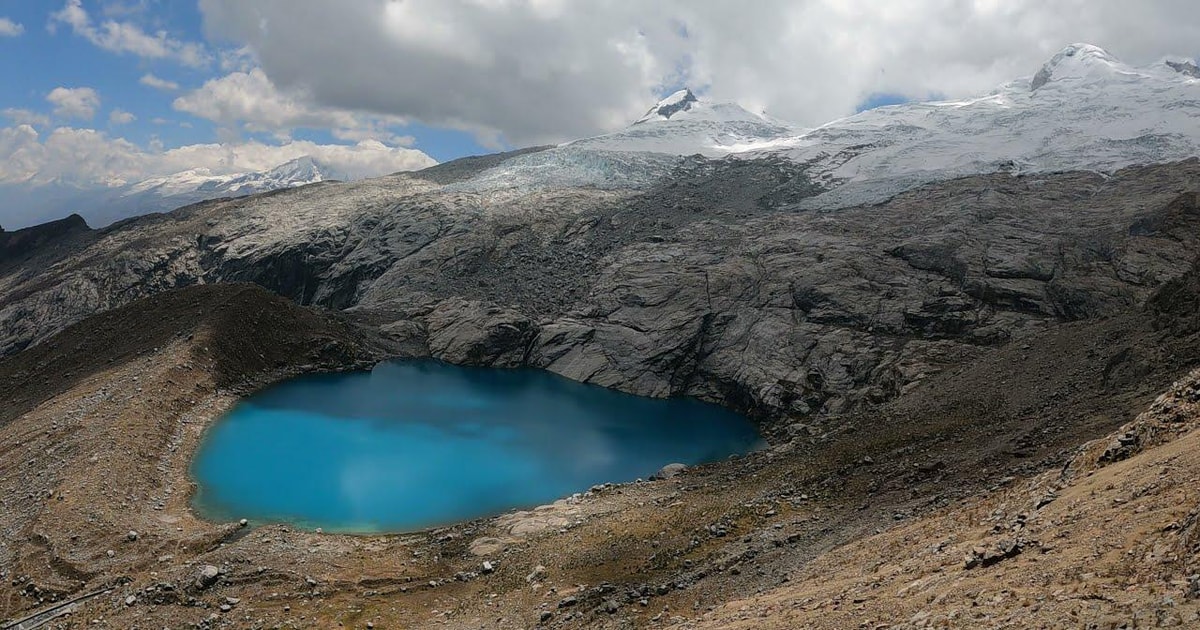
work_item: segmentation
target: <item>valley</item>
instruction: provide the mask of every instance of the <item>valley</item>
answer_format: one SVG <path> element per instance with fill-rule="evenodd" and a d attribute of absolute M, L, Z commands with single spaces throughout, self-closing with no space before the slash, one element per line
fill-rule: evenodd
<path fill-rule="evenodd" d="M 414 172 L 347 182 L 323 181 L 241 197 L 220 197 L 94 229 L 79 216 L 0 234 L 0 614 L 14 628 L 512 628 L 1053 628 L 1186 627 L 1200 623 L 1194 528 L 1200 463 L 1193 444 L 1200 411 L 1200 136 L 1196 135 L 1200 84 L 1187 65 L 1127 66 L 1099 48 L 1080 44 L 1065 47 L 1037 72 L 976 100 L 888 106 L 807 130 L 680 90 L 624 130 L 572 142 L 455 161 Z M 571 380 L 651 398 L 691 397 L 749 417 L 766 442 L 761 449 L 635 481 L 598 484 L 540 506 L 414 532 L 346 534 L 236 517 L 208 520 L 195 512 L 193 465 L 201 439 L 240 401 L 295 377 L 366 370 L 407 358 L 490 369 L 537 369 Z M 229 457 L 212 464 L 234 477 L 258 464 Z"/>

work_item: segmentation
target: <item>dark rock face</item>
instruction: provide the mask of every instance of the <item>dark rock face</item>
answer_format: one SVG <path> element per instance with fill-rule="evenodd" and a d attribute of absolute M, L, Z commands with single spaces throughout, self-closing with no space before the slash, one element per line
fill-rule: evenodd
<path fill-rule="evenodd" d="M 73 214 L 63 219 L 14 231 L 5 231 L 0 227 L 0 267 L 20 261 L 35 251 L 61 246 L 72 237 L 85 234 L 90 230 L 85 220 L 77 214 Z"/>
<path fill-rule="evenodd" d="M 40 249 L 0 274 L 0 353 L 12 353 L 87 315 L 172 287 L 239 280 L 255 282 L 302 304 L 349 310 L 394 337 L 447 361 L 480 365 L 541 367 L 575 379 L 651 396 L 695 395 L 770 420 L 787 415 L 838 413 L 887 400 L 929 375 L 1018 337 L 1066 322 L 1136 311 L 1158 288 L 1180 282 L 1180 297 L 1154 308 L 1185 309 L 1200 232 L 1196 195 L 1200 161 L 1127 169 L 1106 178 L 1092 173 L 978 176 L 923 186 L 873 206 L 803 211 L 790 204 L 814 192 L 799 166 L 771 162 L 692 159 L 656 187 L 638 192 L 572 189 L 512 195 L 458 193 L 416 176 L 397 176 L 202 204 L 100 230 L 69 247 Z"/>
<path fill-rule="evenodd" d="M 683 97 L 672 103 L 657 106 L 649 111 L 647 115 L 654 114 L 665 118 L 669 118 L 676 113 L 689 110 L 698 100 L 696 96 L 692 93 L 690 89 L 685 89 Z"/>
<path fill-rule="evenodd" d="M 448 299 L 441 302 L 424 320 L 428 330 L 428 344 L 432 354 L 448 362 L 465 365 L 508 367 L 519 367 L 527 364 L 530 344 L 536 333 L 536 326 L 529 318 L 514 310 L 465 300 Z"/>
<path fill-rule="evenodd" d="M 1179 62 L 1175 61 L 1165 61 L 1166 65 L 1172 69 L 1185 75 L 1196 78 L 1200 78 L 1200 66 L 1197 66 L 1195 63 L 1184 61 Z"/>
<path fill-rule="evenodd" d="M 1031 91 L 1036 90 L 1050 81 L 1051 77 L 1051 72 L 1050 68 L 1044 66 L 1037 72 L 1031 82 Z"/>

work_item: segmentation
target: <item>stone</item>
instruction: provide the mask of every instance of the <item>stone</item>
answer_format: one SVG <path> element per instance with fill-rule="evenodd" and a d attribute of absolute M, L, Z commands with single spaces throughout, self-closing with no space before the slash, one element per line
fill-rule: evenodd
<path fill-rule="evenodd" d="M 130 595 L 125 598 L 124 602 L 126 606 L 134 606 L 137 602 L 137 597 L 134 595 Z"/>
<path fill-rule="evenodd" d="M 542 581 L 545 577 L 547 568 L 541 565 L 537 565 L 525 578 L 526 582 L 531 583 Z"/>
<path fill-rule="evenodd" d="M 219 579 L 221 573 L 219 568 L 213 565 L 203 565 L 198 571 L 196 577 L 196 583 L 199 588 L 204 589 L 208 588 L 216 584 Z"/>
<path fill-rule="evenodd" d="M 558 608 L 566 608 L 575 606 L 579 601 L 577 597 L 573 596 L 569 596 L 559 601 L 557 605 Z"/>
<path fill-rule="evenodd" d="M 992 548 L 980 546 L 973 547 L 966 555 L 964 559 L 964 568 L 969 569 L 980 567 L 988 567 L 1018 555 L 1023 551 L 1024 544 L 1020 541 L 1014 540 L 1001 540 Z"/>
<path fill-rule="evenodd" d="M 240 527 L 246 527 L 248 524 L 248 520 L 244 518 L 240 519 L 238 523 Z"/>
<path fill-rule="evenodd" d="M 126 535 L 126 539 L 131 542 L 135 541 L 139 538 L 139 533 L 131 529 Z"/>
<path fill-rule="evenodd" d="M 519 542 L 519 539 L 513 538 L 480 537 L 473 540 L 468 546 L 468 553 L 476 557 L 493 556 L 500 554 L 512 544 Z"/>
<path fill-rule="evenodd" d="M 553 617 L 553 612 L 545 610 L 540 613 L 539 618 L 539 623 L 545 623 Z"/>
<path fill-rule="evenodd" d="M 522 511 L 504 515 L 497 518 L 496 522 L 498 526 L 507 528 L 509 533 L 515 537 L 529 537 L 549 531 L 563 529 L 571 524 L 571 518 L 557 509 L 552 510 L 534 511 Z"/>
<path fill-rule="evenodd" d="M 481 566 L 481 573 L 486 574 L 491 574 L 494 570 L 494 566 L 492 562 L 488 561 L 484 561 Z"/>
<path fill-rule="evenodd" d="M 671 463 L 663 467 L 650 478 L 653 480 L 663 480 L 672 479 L 687 469 L 687 466 L 681 463 Z"/>

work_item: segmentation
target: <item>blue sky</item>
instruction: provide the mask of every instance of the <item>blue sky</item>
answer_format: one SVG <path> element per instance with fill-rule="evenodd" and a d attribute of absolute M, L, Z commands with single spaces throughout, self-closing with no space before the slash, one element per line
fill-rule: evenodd
<path fill-rule="evenodd" d="M 194 83 L 204 78 L 200 72 L 174 63 L 145 60 L 132 55 L 107 52 L 60 26 L 54 34 L 48 31 L 49 15 L 62 7 L 48 2 L 10 2 L 2 6 L 9 18 L 23 25 L 24 31 L 20 36 L 0 39 L 0 80 L 6 87 L 1 108 L 21 108 L 52 117 L 52 107 L 45 97 L 56 87 L 90 87 L 98 91 L 103 103 L 93 121 L 63 120 L 64 124 L 95 123 L 101 128 L 109 127 L 107 117 L 115 107 L 133 113 L 137 120 L 120 128 L 120 134 L 136 142 L 145 143 L 155 136 L 170 144 L 186 144 L 212 137 L 213 129 L 209 122 L 181 116 L 171 108 L 172 95 L 138 83 L 139 78 L 149 72 L 182 84 Z M 162 20 L 166 29 L 192 37 L 198 35 L 199 17 L 192 11 L 183 12 L 186 3 L 171 3 L 156 21 Z M 155 118 L 168 119 L 170 124 L 153 124 Z M 180 126 L 185 121 L 191 125 L 191 129 Z"/>
<path fill-rule="evenodd" d="M 909 102 L 909 98 L 900 94 L 876 93 L 870 95 L 856 107 L 856 112 L 860 112 L 884 106 L 895 105 Z"/>
<path fill-rule="evenodd" d="M 114 2 L 81 2 L 81 6 L 98 29 L 107 21 L 135 25 L 148 34 L 165 31 L 169 40 L 198 43 L 206 48 L 213 61 L 197 67 L 168 58 L 156 59 L 126 51 L 108 50 L 73 31 L 71 26 L 51 17 L 66 6 L 55 1 L 19 2 L 0 2 L 0 15 L 22 26 L 19 36 L 0 37 L 0 83 L 6 87 L 0 100 L 0 110 L 23 109 L 51 118 L 51 123 L 92 127 L 146 146 L 156 139 L 167 148 L 215 141 L 218 136 L 215 122 L 177 109 L 171 104 L 179 96 L 224 73 L 218 58 L 235 50 L 206 40 L 200 15 L 194 2 L 157 0 Z M 470 132 L 412 124 L 390 127 L 396 134 L 413 138 L 408 144 L 440 161 L 495 150 L 481 145 Z M 91 87 L 101 98 L 95 116 L 91 119 L 56 117 L 46 96 L 57 87 Z M 291 131 L 291 137 L 322 143 L 337 142 L 328 129 L 298 128 Z M 177 90 L 157 89 L 139 82 L 146 74 L 179 85 Z M 133 114 L 137 118 L 128 124 L 115 124 L 108 119 L 115 109 Z M 244 132 L 243 137 L 271 141 L 271 133 Z"/>

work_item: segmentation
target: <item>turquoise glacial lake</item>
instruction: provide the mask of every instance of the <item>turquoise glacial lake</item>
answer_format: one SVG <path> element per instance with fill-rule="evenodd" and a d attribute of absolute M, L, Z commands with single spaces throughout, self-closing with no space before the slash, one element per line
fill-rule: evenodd
<path fill-rule="evenodd" d="M 460 367 L 433 361 L 384 362 L 369 372 L 304 376 L 271 387 L 242 401 L 209 428 L 193 462 L 192 473 L 198 486 L 192 505 L 204 517 L 216 520 L 248 519 L 254 522 L 285 522 L 304 528 L 359 533 L 412 531 L 548 503 L 597 484 L 646 478 L 668 463 L 698 464 L 757 449 L 762 442 L 748 419 L 723 408 L 691 399 L 650 399 L 583 384 L 542 371 Z"/>

